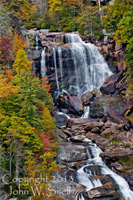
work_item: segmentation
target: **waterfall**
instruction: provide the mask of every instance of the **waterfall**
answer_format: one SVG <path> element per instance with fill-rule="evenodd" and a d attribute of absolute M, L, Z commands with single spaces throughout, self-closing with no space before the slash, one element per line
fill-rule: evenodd
<path fill-rule="evenodd" d="M 39 40 L 38 35 L 36 35 L 35 40 L 35 49 L 38 50 L 39 48 Z"/>
<path fill-rule="evenodd" d="M 63 69 L 62 56 L 62 50 L 60 46 L 59 45 L 58 49 L 59 63 L 60 70 L 61 80 L 61 86 L 63 83 Z"/>
<path fill-rule="evenodd" d="M 56 52 L 54 47 L 53 49 L 53 53 L 54 65 L 55 69 L 56 83 L 57 89 L 58 95 L 60 91 L 58 77 L 57 67 L 56 56 Z"/>
<path fill-rule="evenodd" d="M 44 48 L 41 55 L 41 77 L 44 78 L 46 74 L 46 67 L 45 69 L 46 65 L 45 52 L 45 48 Z"/>
<path fill-rule="evenodd" d="M 56 80 L 56 85 L 57 89 L 56 93 L 60 91 L 60 87 L 66 90 L 69 94 L 78 96 L 80 98 L 85 91 L 87 91 L 98 90 L 103 83 L 105 79 L 111 75 L 112 73 L 110 70 L 103 57 L 96 46 L 90 43 L 86 43 L 82 41 L 81 37 L 77 34 L 71 33 L 66 33 L 65 36 L 65 45 L 58 45 L 57 49 L 53 47 L 51 52 L 50 53 L 50 57 L 53 53 L 53 67 L 51 62 L 50 64 L 50 68 L 54 67 Z M 36 34 L 34 43 L 36 51 L 39 47 L 39 36 L 37 35 Z M 43 53 L 42 51 L 42 57 L 43 55 L 44 51 Z M 44 74 L 42 74 L 43 78 Z M 43 63 L 42 59 L 41 62 Z M 45 56 L 44 59 L 45 61 Z"/>
<path fill-rule="evenodd" d="M 90 170 L 85 170 L 84 171 L 85 167 L 93 165 L 100 166 L 100 174 L 109 175 L 111 176 L 118 187 L 119 189 L 120 194 L 126 199 L 124 200 L 132 200 L 133 198 L 133 193 L 130 189 L 128 183 L 125 181 L 126 180 L 112 171 L 111 170 L 102 160 L 99 156 L 102 151 L 101 150 L 97 145 L 92 143 L 89 139 L 85 138 L 84 141 L 85 143 L 87 140 L 90 146 L 91 152 L 91 156 L 88 149 L 87 150 L 88 159 L 88 163 L 79 169 L 78 168 L 77 174 L 77 178 L 79 183 L 85 186 L 86 186 L 86 190 L 90 190 L 91 189 L 102 185 L 101 181 L 99 179 L 95 179 L 91 177 L 91 173 Z M 84 197 L 80 195 L 79 200 L 84 200 Z M 97 172 L 93 172 L 97 175 L 98 175 Z"/>
<path fill-rule="evenodd" d="M 88 118 L 89 116 L 89 105 L 88 107 L 84 107 L 84 114 L 80 117 L 83 118 Z"/>
<path fill-rule="evenodd" d="M 80 97 L 82 96 L 83 92 L 85 92 L 87 90 L 91 91 L 94 90 L 98 90 L 103 83 L 106 78 L 112 74 L 102 55 L 100 53 L 97 47 L 94 45 L 90 43 L 84 43 L 81 39 L 79 35 L 71 33 L 67 33 L 66 36 L 66 42 L 71 44 L 72 46 L 72 50 L 71 48 L 72 53 L 72 57 L 74 61 L 74 65 L 75 73 L 76 80 L 71 87 L 73 86 L 73 88 L 76 87 L 77 91 L 77 96 Z"/>

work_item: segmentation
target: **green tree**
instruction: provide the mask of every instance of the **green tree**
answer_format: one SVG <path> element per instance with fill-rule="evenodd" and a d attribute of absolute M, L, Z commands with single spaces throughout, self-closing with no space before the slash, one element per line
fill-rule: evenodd
<path fill-rule="evenodd" d="M 115 33 L 115 36 L 114 37 L 116 41 L 120 44 L 124 44 L 127 45 L 126 48 L 127 53 L 126 54 L 126 63 L 128 67 L 129 67 L 132 72 L 133 70 L 133 7 L 132 5 L 129 11 L 124 13 L 123 17 L 120 21 L 117 26 L 118 28 Z"/>
<path fill-rule="evenodd" d="M 17 73 L 21 73 L 21 71 L 26 70 L 26 71 L 30 71 L 31 69 L 31 63 L 28 59 L 28 56 L 26 55 L 24 50 L 22 49 L 23 50 L 19 50 L 16 55 L 16 58 L 13 65 L 13 71 Z"/>
<path fill-rule="evenodd" d="M 130 43 L 130 38 L 133 37 L 133 7 L 132 5 L 129 11 L 124 13 L 123 17 L 119 22 L 117 25 L 118 28 L 117 29 L 115 33 L 115 37 L 114 37 L 116 41 L 120 44 L 126 44 Z"/>
<path fill-rule="evenodd" d="M 130 0 L 115 0 L 113 4 L 108 7 L 108 10 L 104 18 L 104 21 L 105 29 L 109 31 L 115 31 L 117 29 L 117 25 L 122 18 L 125 12 L 127 12 L 129 10 L 132 3 L 132 1 Z"/>

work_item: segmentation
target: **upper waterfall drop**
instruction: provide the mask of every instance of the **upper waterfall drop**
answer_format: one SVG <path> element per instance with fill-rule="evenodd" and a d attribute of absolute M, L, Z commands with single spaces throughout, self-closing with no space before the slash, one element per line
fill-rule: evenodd
<path fill-rule="evenodd" d="M 101 86 L 106 78 L 110 76 L 112 73 L 110 70 L 103 57 L 96 46 L 90 43 L 86 43 L 82 41 L 81 37 L 77 34 L 71 33 L 65 33 L 64 38 L 65 44 L 60 44 L 56 43 L 52 44 L 53 46 L 46 50 L 47 54 L 46 55 L 45 50 L 42 51 L 41 60 L 41 77 L 45 77 L 45 75 L 50 75 L 49 76 L 53 85 L 52 91 L 56 96 L 63 92 L 63 88 L 71 95 L 76 96 L 80 98 L 86 90 L 87 91 L 98 90 Z M 35 36 L 34 44 L 36 51 L 39 47 L 40 42 L 38 35 Z M 50 76 L 51 73 L 54 73 L 56 84 L 53 84 L 53 80 Z M 46 73 L 47 70 L 47 74 Z"/>
<path fill-rule="evenodd" d="M 109 68 L 109 67 L 106 63 L 103 57 L 96 46 L 90 43 L 87 43 L 83 42 L 80 36 L 76 34 L 72 33 L 66 33 L 66 42 L 72 45 L 72 49 L 71 49 L 74 62 L 75 74 L 75 83 L 73 83 L 69 89 L 71 94 L 71 88 L 75 88 L 76 86 L 77 92 L 77 96 L 80 97 L 81 97 L 83 93 L 87 90 L 91 90 L 90 91 L 94 90 L 98 90 L 103 83 L 105 79 L 111 75 L 112 73 Z"/>

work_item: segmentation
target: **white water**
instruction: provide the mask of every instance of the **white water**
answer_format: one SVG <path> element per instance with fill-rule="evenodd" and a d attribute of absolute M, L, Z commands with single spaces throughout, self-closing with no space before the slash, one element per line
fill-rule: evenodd
<path fill-rule="evenodd" d="M 58 49 L 59 63 L 60 70 L 61 80 L 61 86 L 63 82 L 63 69 L 62 56 L 62 50 L 60 46 L 59 45 Z"/>
<path fill-rule="evenodd" d="M 63 115 L 67 117 L 67 119 L 70 119 L 70 117 L 66 114 L 62 112 L 57 112 L 56 111 L 57 115 L 62 115 L 63 117 Z"/>
<path fill-rule="evenodd" d="M 97 180 L 93 179 L 92 179 L 90 175 L 92 174 L 91 171 L 88 170 L 87 172 L 84 171 L 85 167 L 92 165 L 95 165 L 100 166 L 100 173 L 103 174 L 107 174 L 111 176 L 113 178 L 119 189 L 120 194 L 126 199 L 124 200 L 132 200 L 133 198 L 133 193 L 130 189 L 128 183 L 123 178 L 112 171 L 110 169 L 102 160 L 100 156 L 99 158 L 99 154 L 102 152 L 101 150 L 97 145 L 92 143 L 91 141 L 86 138 L 84 139 L 85 143 L 87 140 L 91 147 L 90 148 L 91 154 L 88 149 L 87 151 L 88 157 L 88 161 L 87 165 L 84 166 L 77 171 L 77 176 L 79 183 L 85 186 L 86 186 L 86 190 L 90 190 L 91 189 L 99 186 L 102 185 L 100 180 L 98 178 Z M 80 196 L 79 200 L 84 200 L 84 198 L 82 195 L 82 199 Z M 98 172 L 94 172 L 95 174 Z"/>
<path fill-rule="evenodd" d="M 89 90 L 90 91 L 94 90 L 98 90 L 103 83 L 106 78 L 112 74 L 102 55 L 100 53 L 97 47 L 94 45 L 90 43 L 84 43 L 81 39 L 79 35 L 71 33 L 67 33 L 66 36 L 66 40 L 67 42 L 72 44 L 72 50 L 71 48 L 72 53 L 72 57 L 74 61 L 75 76 L 76 78 L 75 85 L 72 85 L 73 87 L 76 86 L 77 90 L 77 96 L 80 97 L 81 97 L 84 92 L 85 91 Z"/>
<path fill-rule="evenodd" d="M 89 114 L 89 105 L 88 107 L 84 107 L 84 114 L 80 117 L 83 118 L 88 118 Z"/>
<path fill-rule="evenodd" d="M 71 44 L 71 48 L 65 49 L 64 51 L 64 46 L 58 46 L 57 51 L 54 47 L 53 50 L 53 55 L 55 72 L 57 91 L 54 91 L 59 94 L 60 90 L 60 86 L 66 90 L 71 94 L 76 96 L 81 97 L 84 92 L 87 91 L 98 90 L 103 83 L 106 78 L 112 74 L 102 55 L 100 53 L 98 49 L 94 44 L 88 43 L 83 42 L 80 36 L 76 34 L 70 33 L 68 33 L 64 35 L 66 39 L 65 39 L 68 44 Z M 38 35 L 36 35 L 35 40 L 35 48 L 38 49 Z M 65 83 L 67 82 L 62 82 L 65 80 L 63 74 L 67 75 L 68 80 L 68 84 Z M 59 61 L 57 63 L 56 53 L 58 56 Z M 44 63 L 46 63 L 45 59 L 46 59 L 44 56 Z M 59 74 L 58 67 L 60 71 L 60 76 Z M 60 80 L 60 84 L 59 81 L 59 77 L 61 77 Z M 63 55 L 63 51 L 65 52 Z M 43 73 L 42 76 L 44 76 Z"/>
<path fill-rule="evenodd" d="M 45 48 L 44 48 L 41 55 L 41 75 L 43 79 L 46 75 L 46 68 L 45 55 L 46 57 L 45 52 Z"/>
<path fill-rule="evenodd" d="M 84 200 L 84 198 L 82 194 L 81 194 L 79 198 L 79 200 Z"/>
<path fill-rule="evenodd" d="M 35 40 L 35 46 L 36 44 L 35 49 L 38 50 L 39 48 L 39 44 L 38 40 L 39 42 L 38 35 L 36 35 Z"/>
<path fill-rule="evenodd" d="M 58 78 L 57 66 L 56 57 L 56 52 L 54 47 L 53 49 L 53 55 L 54 61 L 55 73 L 56 79 L 56 83 L 58 94 L 60 93 L 59 83 Z"/>

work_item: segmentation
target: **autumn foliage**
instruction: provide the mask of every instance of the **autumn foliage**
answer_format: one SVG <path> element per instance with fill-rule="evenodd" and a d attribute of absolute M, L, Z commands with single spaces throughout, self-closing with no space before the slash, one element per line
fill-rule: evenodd
<path fill-rule="evenodd" d="M 15 60 L 12 66 L 13 72 L 10 68 L 10 70 L 1 71 L 0 78 L 0 128 L 1 156 L 2 169 L 8 171 L 11 177 L 15 178 L 27 176 L 25 177 L 30 178 L 38 178 L 42 174 L 46 174 L 46 176 L 50 178 L 54 170 L 55 170 L 59 167 L 54 160 L 54 158 L 57 154 L 58 148 L 58 139 L 55 126 L 54 119 L 50 114 L 53 107 L 53 101 L 51 96 L 49 92 L 50 88 L 47 78 L 41 80 L 34 75 L 31 71 L 31 62 L 29 61 L 24 49 L 25 45 L 23 42 L 22 38 L 17 35 L 14 38 L 13 50 L 12 52 Z M 8 61 L 10 57 L 9 50 L 12 50 L 10 44 L 10 40 L 2 39 L 2 56 Z M 35 195 L 33 199 L 43 199 L 43 194 L 45 194 L 47 190 L 47 184 L 45 181 L 44 183 L 40 183 L 40 187 L 42 187 L 42 191 L 40 195 Z M 28 188 L 29 192 L 32 192 L 30 187 L 36 188 L 36 184 L 34 183 L 29 183 Z M 6 191 L 9 192 L 10 185 L 6 186 Z M 3 41 L 6 45 L 6 48 L 3 48 Z M 13 187 L 17 188 L 19 186 L 17 184 Z M 7 42 L 9 43 L 9 47 L 8 48 Z M 23 168 L 24 173 L 21 173 Z M 51 200 L 51 197 L 46 199 Z M 26 187 L 24 184 L 22 187 Z"/>
<path fill-rule="evenodd" d="M 13 49 L 10 38 L 2 37 L 0 41 L 0 63 L 3 65 L 8 65 L 10 60 L 12 59 L 11 52 Z"/>
<path fill-rule="evenodd" d="M 15 32 L 13 36 L 13 42 L 12 40 L 13 47 L 12 56 L 15 58 L 19 50 L 24 50 L 27 46 L 24 42 L 21 36 L 22 35 L 20 35 L 15 31 Z"/>

